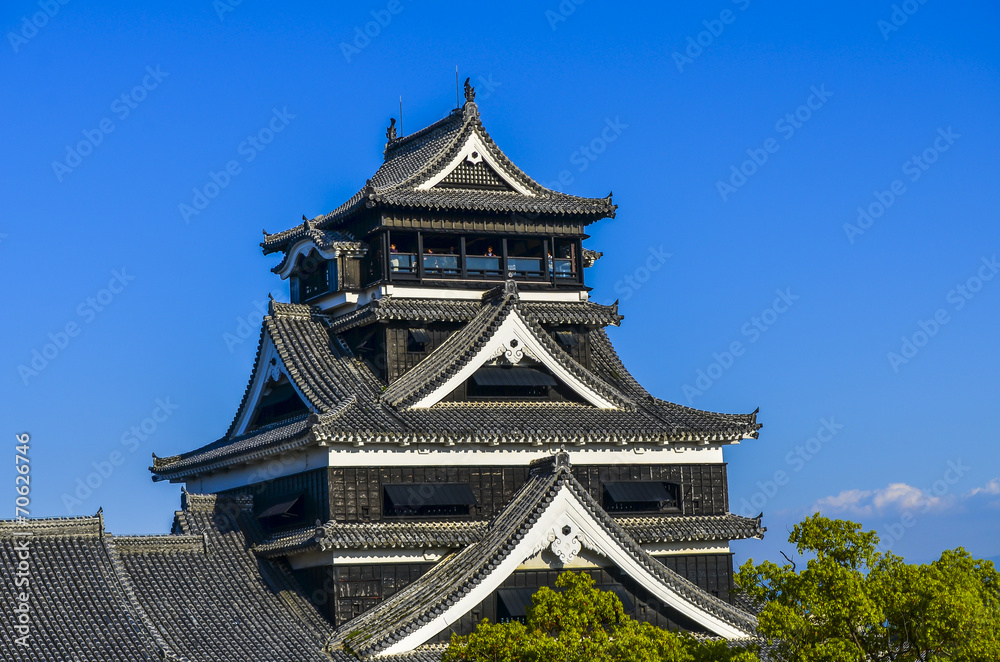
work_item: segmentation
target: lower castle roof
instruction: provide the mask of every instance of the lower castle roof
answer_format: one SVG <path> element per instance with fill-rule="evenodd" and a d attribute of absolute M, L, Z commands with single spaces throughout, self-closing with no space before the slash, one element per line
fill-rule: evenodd
<path fill-rule="evenodd" d="M 546 510 L 557 492 L 568 488 L 602 530 L 654 579 L 698 611 L 750 634 L 754 629 L 754 616 L 712 596 L 662 565 L 638 546 L 643 538 L 680 540 L 731 535 L 761 535 L 760 520 L 734 516 L 670 518 L 610 518 L 572 476 L 565 454 L 534 465 L 531 478 L 500 515 L 488 524 L 437 524 L 375 525 L 330 524 L 313 531 L 266 539 L 252 513 L 252 498 L 185 494 L 170 536 L 114 536 L 104 531 L 103 516 L 48 520 L 0 521 L 0 565 L 6 577 L 0 595 L 6 605 L 17 605 L 16 592 L 25 591 L 30 597 L 30 646 L 14 644 L 16 616 L 11 607 L 0 612 L 0 649 L 11 662 L 45 660 L 214 662 L 220 660 L 263 659 L 273 662 L 342 662 L 375 656 L 398 662 L 438 662 L 444 647 L 414 642 L 412 651 L 391 646 L 438 614 L 487 577 Z M 425 544 L 430 540 L 460 551 L 450 554 L 418 581 L 336 630 L 310 604 L 280 556 L 314 545 L 324 548 L 355 544 L 363 538 L 373 545 Z M 25 588 L 15 588 L 19 541 L 27 541 L 30 585 Z"/>
<path fill-rule="evenodd" d="M 582 508 L 588 521 L 558 518 L 553 520 L 565 535 L 574 530 L 576 550 L 580 551 L 580 545 L 601 547 L 590 536 L 603 535 L 646 580 L 636 577 L 649 591 L 665 591 L 721 630 L 713 633 L 748 638 L 756 635 L 756 617 L 710 594 L 666 567 L 647 553 L 622 527 L 599 506 L 572 474 L 567 454 L 561 454 L 532 464 L 532 476 L 500 514 L 491 521 L 480 540 L 444 558 L 425 574 L 372 609 L 338 628 L 327 645 L 332 650 L 345 650 L 363 659 L 372 658 L 427 641 L 468 609 L 484 586 L 498 585 L 513 568 L 523 561 L 524 550 L 530 549 L 529 556 L 561 541 L 552 532 L 545 534 L 545 518 L 564 510 L 555 506 L 560 494 L 569 491 L 569 500 Z"/>
<path fill-rule="evenodd" d="M 474 318 L 414 368 L 386 388 L 362 358 L 355 356 L 335 330 L 362 322 L 351 313 L 348 320 L 328 317 L 303 305 L 273 303 L 263 326 L 258 361 L 250 385 L 259 372 L 273 368 L 261 365 L 261 350 L 271 342 L 283 366 L 313 413 L 278 422 L 235 437 L 235 421 L 227 436 L 191 452 L 153 460 L 154 479 L 178 480 L 293 449 L 321 443 L 406 446 L 412 444 L 495 446 L 501 444 L 553 445 L 705 443 L 732 443 L 757 436 L 756 414 L 725 414 L 694 409 L 654 398 L 627 372 L 602 327 L 590 330 L 591 368 L 584 368 L 556 343 L 544 326 L 556 320 L 587 319 L 600 323 L 618 318 L 615 311 L 583 302 L 556 305 L 520 301 L 515 289 L 502 290 L 473 304 L 477 309 Z M 496 329 L 500 315 L 517 313 L 565 371 L 616 406 L 601 408 L 578 403 L 541 401 L 443 402 L 424 408 L 413 407 L 414 400 L 445 383 L 472 358 Z M 419 302 L 381 303 L 358 314 L 377 316 L 397 305 L 446 308 L 452 304 Z M 239 412 L 251 406 L 249 385 Z"/>
<path fill-rule="evenodd" d="M 342 522 L 332 521 L 317 527 L 307 527 L 270 536 L 254 548 L 256 553 L 270 558 L 311 551 L 339 549 L 398 549 L 461 548 L 482 540 L 488 528 L 488 521 L 459 521 L 377 522 Z M 724 541 L 763 537 L 765 530 L 761 525 L 761 518 L 748 518 L 733 514 L 688 516 L 676 515 L 649 515 L 612 518 L 639 544 Z"/>

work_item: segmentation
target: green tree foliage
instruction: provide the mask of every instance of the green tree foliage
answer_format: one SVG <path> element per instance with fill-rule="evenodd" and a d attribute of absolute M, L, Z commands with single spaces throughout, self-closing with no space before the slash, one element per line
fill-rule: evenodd
<path fill-rule="evenodd" d="M 533 597 L 526 624 L 518 621 L 495 625 L 484 620 L 469 637 L 454 636 L 442 662 L 758 662 L 758 657 L 750 651 L 730 648 L 725 642 L 700 643 L 689 636 L 675 634 L 647 623 L 636 621 L 625 614 L 621 601 L 615 594 L 596 589 L 592 578 L 588 574 L 567 572 L 558 577 L 555 591 L 543 586 Z"/>
<path fill-rule="evenodd" d="M 877 552 L 878 538 L 875 532 L 863 532 L 859 523 L 825 518 L 817 514 L 795 526 L 789 538 L 806 564 L 800 571 L 793 562 L 780 566 L 770 562 L 754 565 L 752 558 L 740 568 L 736 579 L 750 597 L 765 605 L 759 617 L 759 633 L 775 643 L 782 658 L 799 662 L 984 662 L 1000 660 L 1000 577 L 990 561 L 974 560 L 963 548 L 945 552 L 930 565 L 910 565 L 894 554 Z"/>

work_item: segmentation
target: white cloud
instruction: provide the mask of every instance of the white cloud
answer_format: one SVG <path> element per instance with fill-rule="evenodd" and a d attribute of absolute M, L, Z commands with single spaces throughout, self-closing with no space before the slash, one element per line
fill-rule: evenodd
<path fill-rule="evenodd" d="M 892 483 L 883 488 L 872 490 L 851 489 L 843 491 L 836 495 L 820 498 L 812 506 L 808 512 L 820 512 L 828 515 L 845 514 L 860 516 L 881 515 L 904 513 L 943 513 L 957 510 L 964 502 L 977 497 L 988 497 L 1000 495 L 1000 478 L 995 478 L 981 487 L 976 487 L 960 496 L 940 492 L 934 493 L 903 483 Z M 1000 502 L 994 500 L 986 505 L 994 506 Z"/>
<path fill-rule="evenodd" d="M 981 495 L 987 496 L 1000 495 L 1000 478 L 994 478 L 985 485 L 981 487 L 974 488 L 965 494 L 962 498 L 969 498 Z"/>
<path fill-rule="evenodd" d="M 824 497 L 816 502 L 810 510 L 814 512 L 848 512 L 861 515 L 871 514 L 872 508 L 870 501 L 873 492 L 854 489 L 845 491 L 833 496 Z"/>
<path fill-rule="evenodd" d="M 881 490 L 876 491 L 873 501 L 876 510 L 881 513 L 891 510 L 902 512 L 912 512 L 918 510 L 942 510 L 945 506 L 945 500 L 939 496 L 930 495 L 918 488 L 902 483 L 894 483 Z"/>

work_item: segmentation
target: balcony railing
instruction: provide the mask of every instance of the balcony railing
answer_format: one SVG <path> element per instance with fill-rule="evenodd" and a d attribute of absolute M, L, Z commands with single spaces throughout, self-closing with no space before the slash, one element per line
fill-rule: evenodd
<path fill-rule="evenodd" d="M 569 258 L 551 258 L 508 256 L 505 270 L 501 256 L 466 255 L 463 271 L 462 256 L 457 254 L 437 253 L 426 253 L 420 257 L 415 253 L 404 253 L 394 252 L 389 255 L 389 264 L 392 275 L 410 277 L 418 277 L 418 257 L 422 258 L 422 269 L 425 277 L 436 278 L 458 278 L 464 276 L 470 279 L 498 279 L 504 277 L 527 280 L 553 280 L 560 281 L 576 279 L 578 275 L 574 268 L 574 261 Z"/>
<path fill-rule="evenodd" d="M 502 275 L 500 260 L 500 256 L 467 256 L 466 261 L 466 268 L 468 277 L 483 278 L 492 276 L 497 277 Z"/>
<path fill-rule="evenodd" d="M 390 268 L 393 273 L 406 274 L 412 274 L 416 275 L 417 271 L 417 262 L 415 253 L 390 253 Z"/>
<path fill-rule="evenodd" d="M 460 261 L 460 255 L 452 254 L 423 254 L 423 268 L 425 274 L 435 276 L 456 276 L 461 274 Z"/>
<path fill-rule="evenodd" d="M 532 279 L 544 278 L 543 263 L 542 258 L 518 257 L 508 257 L 507 264 L 508 277 Z"/>
<path fill-rule="evenodd" d="M 556 278 L 574 278 L 577 276 L 573 271 L 572 264 L 572 260 L 568 258 L 556 258 L 553 260 L 550 259 L 550 269 L 553 271 Z"/>

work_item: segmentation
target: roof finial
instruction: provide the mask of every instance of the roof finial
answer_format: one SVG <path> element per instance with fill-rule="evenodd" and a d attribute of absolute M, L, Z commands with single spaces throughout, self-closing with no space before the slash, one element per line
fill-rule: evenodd
<path fill-rule="evenodd" d="M 465 97 L 467 103 L 474 103 L 475 97 L 475 89 L 470 83 L 470 78 L 467 78 L 464 85 Z"/>
<path fill-rule="evenodd" d="M 390 124 L 386 131 L 387 140 L 391 142 L 397 138 L 397 134 L 395 126 L 396 124 L 396 118 L 390 118 Z"/>

